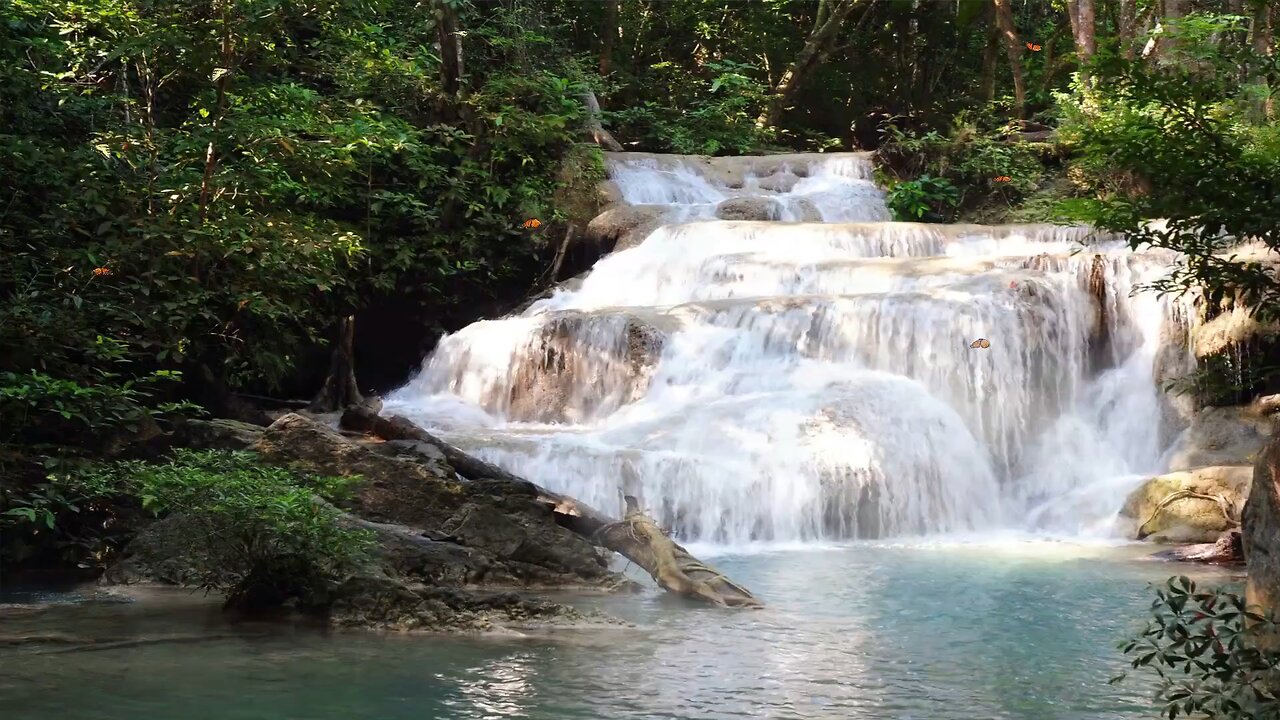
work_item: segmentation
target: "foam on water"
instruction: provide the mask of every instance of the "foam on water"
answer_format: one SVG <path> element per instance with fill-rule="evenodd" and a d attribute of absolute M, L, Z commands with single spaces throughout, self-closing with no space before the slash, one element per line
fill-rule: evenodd
<path fill-rule="evenodd" d="M 1172 311 L 1153 296 L 1131 293 L 1135 286 L 1168 268 L 1168 255 L 1129 252 L 1118 239 L 1092 237 L 1088 229 L 1038 225 L 992 227 L 891 223 L 864 155 L 839 155 L 828 161 L 807 159 L 786 193 L 759 190 L 793 168 L 785 163 L 769 179 L 748 175 L 740 188 L 718 184 L 692 166 L 651 161 L 614 162 L 610 171 L 627 202 L 670 205 L 668 218 L 701 219 L 664 225 L 639 245 L 603 258 L 576 289 L 558 291 L 517 317 L 479 322 L 443 339 L 418 376 L 387 400 L 390 408 L 437 430 L 470 452 L 609 512 L 619 512 L 623 493 L 638 496 L 659 521 L 687 540 L 736 547 L 997 530 L 1106 538 L 1125 495 L 1145 474 L 1160 471 L 1160 404 L 1152 367 Z M 754 193 L 778 205 L 778 222 L 709 221 L 722 201 Z M 815 210 L 824 222 L 784 222 Z M 969 348 L 976 338 L 989 338 L 990 349 Z"/>

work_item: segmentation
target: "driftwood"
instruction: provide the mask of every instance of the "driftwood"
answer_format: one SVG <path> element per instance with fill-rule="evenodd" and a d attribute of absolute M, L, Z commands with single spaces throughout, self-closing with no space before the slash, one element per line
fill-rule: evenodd
<path fill-rule="evenodd" d="M 1152 522 L 1163 510 L 1174 502 L 1184 499 L 1198 499 L 1213 502 L 1218 506 L 1228 524 L 1239 526 L 1241 520 L 1234 515 L 1230 502 L 1224 496 L 1206 494 L 1184 489 L 1171 493 L 1161 500 L 1153 510 L 1150 516 L 1137 528 L 1137 539 L 1143 540 L 1150 534 L 1145 532 L 1146 526 Z"/>
<path fill-rule="evenodd" d="M 586 121 L 586 128 L 594 143 L 606 150 L 618 152 L 624 149 L 602 125 L 602 112 L 598 100 L 593 91 L 587 90 L 580 96 L 587 110 Z"/>
<path fill-rule="evenodd" d="M 634 497 L 626 496 L 627 512 L 622 520 L 616 520 L 571 497 L 553 492 L 461 451 L 400 416 L 383 417 L 367 406 L 352 406 L 342 415 L 341 424 L 344 429 L 369 433 L 385 440 L 422 442 L 437 448 L 457 473 L 468 480 L 494 479 L 531 486 L 537 491 L 538 499 L 553 510 L 558 524 L 586 538 L 596 545 L 617 552 L 646 571 L 659 586 L 671 593 L 727 607 L 764 607 L 750 592 L 712 567 L 700 561 L 666 535 L 657 524 L 641 510 Z"/>

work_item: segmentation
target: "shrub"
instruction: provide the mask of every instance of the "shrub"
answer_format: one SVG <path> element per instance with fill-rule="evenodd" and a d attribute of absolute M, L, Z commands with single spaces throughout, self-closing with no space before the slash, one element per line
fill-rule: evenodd
<path fill-rule="evenodd" d="M 1274 643 L 1280 625 L 1275 620 L 1247 611 L 1241 596 L 1219 589 L 1201 590 L 1186 576 L 1168 580 L 1166 587 L 1158 591 L 1151 607 L 1153 618 L 1139 635 L 1121 645 L 1124 653 L 1132 657 L 1131 666 L 1157 676 L 1156 700 L 1162 715 L 1171 719 L 1180 715 L 1202 717 L 1211 720 L 1276 720 L 1280 715 L 1280 650 Z M 1125 679 L 1123 674 L 1111 680 L 1114 684 Z"/>
<path fill-rule="evenodd" d="M 359 478 L 310 477 L 277 467 L 258 465 L 251 453 L 183 450 L 164 462 L 126 461 L 101 465 L 86 471 L 51 475 L 50 497 L 75 511 L 81 505 L 97 503 L 117 507 L 126 506 L 125 497 L 144 512 L 163 519 L 148 531 L 152 536 L 138 548 L 143 564 L 181 568 L 182 579 L 201 588 L 226 593 L 228 605 L 259 607 L 276 605 L 295 598 L 305 601 L 323 594 L 326 588 L 356 567 L 363 557 L 369 541 L 367 534 L 340 526 L 338 510 L 324 501 L 345 496 Z M 5 514 L 11 525 L 26 521 L 32 531 L 55 530 L 57 512 L 46 503 L 13 506 Z"/>
<path fill-rule="evenodd" d="M 886 203 L 895 220 L 938 222 L 945 221 L 959 201 L 959 192 L 951 182 L 943 178 L 925 175 L 915 180 L 899 182 L 892 185 L 886 197 Z"/>

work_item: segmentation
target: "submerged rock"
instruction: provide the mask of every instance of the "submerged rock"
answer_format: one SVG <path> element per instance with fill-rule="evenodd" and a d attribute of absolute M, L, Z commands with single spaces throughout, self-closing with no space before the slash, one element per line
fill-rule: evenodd
<path fill-rule="evenodd" d="M 1217 466 L 1200 468 L 1192 471 L 1175 472 L 1149 479 L 1127 498 L 1120 515 L 1132 522 L 1133 537 L 1164 543 L 1215 543 L 1221 534 L 1236 527 L 1249 491 L 1252 470 L 1246 466 Z"/>
<path fill-rule="evenodd" d="M 746 196 L 727 199 L 717 205 L 715 215 L 717 219 L 736 221 L 765 221 L 776 220 L 780 218 L 782 211 L 780 203 L 772 198 L 756 196 Z"/>
<path fill-rule="evenodd" d="M 1237 529 L 1223 533 L 1216 542 L 1184 545 L 1157 552 L 1151 556 L 1159 560 L 1226 565 L 1240 564 L 1244 562 L 1242 535 Z"/>

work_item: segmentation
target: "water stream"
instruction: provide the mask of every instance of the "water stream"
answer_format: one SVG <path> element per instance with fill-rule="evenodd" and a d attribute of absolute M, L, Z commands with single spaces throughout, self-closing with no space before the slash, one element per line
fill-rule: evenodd
<path fill-rule="evenodd" d="M 1045 226 L 978 227 L 891 223 L 864 155 L 805 156 L 734 179 L 717 167 L 618 159 L 612 173 L 629 203 L 661 205 L 669 222 L 636 246 L 604 258 L 582 282 L 539 302 L 519 316 L 476 323 L 442 340 L 419 374 L 386 403 L 469 451 L 616 514 L 624 493 L 637 496 L 665 526 L 769 604 L 759 612 L 725 611 L 684 602 L 652 588 L 638 595 L 568 599 L 636 622 L 634 629 L 568 630 L 551 636 L 475 638 L 334 633 L 283 627 L 227 627 L 214 606 L 194 600 L 29 609 L 0 606 L 3 633 L 48 632 L 119 635 L 231 632 L 217 640 L 50 655 L 47 648 L 0 648 L 0 701 L 14 720 L 167 720 L 656 719 L 1117 720 L 1150 717 L 1150 684 L 1107 685 L 1126 663 L 1114 646 L 1144 620 L 1152 583 L 1183 571 L 1218 583 L 1231 578 L 1214 569 L 1176 568 L 1139 558 L 1151 550 L 1119 541 L 1113 521 L 1125 495 L 1144 474 L 1159 471 L 1166 437 L 1153 363 L 1179 309 L 1130 289 L 1168 266 L 1169 256 L 1128 251 L 1114 239 L 1089 237 L 1086 229 Z M 724 202 L 758 204 L 771 221 L 717 221 Z"/>
<path fill-rule="evenodd" d="M 638 245 L 602 259 L 579 286 L 559 291 L 516 317 L 479 322 L 443 339 L 418 376 L 389 399 L 389 405 L 479 456 L 608 511 L 619 512 L 623 493 L 633 495 L 685 541 L 734 546 L 1012 529 L 1056 536 L 1109 536 L 1124 496 L 1143 475 L 1161 470 L 1161 411 L 1152 365 L 1173 311 L 1151 295 L 1130 293 L 1135 284 L 1167 270 L 1168 255 L 1130 252 L 1117 238 L 1093 237 L 1087 229 L 1041 225 L 1015 226 L 929 225 L 891 222 L 866 155 L 846 152 L 773 165 L 771 174 L 725 181 L 723 168 L 614 158 L 611 173 L 628 203 L 666 206 L 667 223 Z M 718 204 L 745 201 L 759 203 L 775 221 L 716 221 Z"/>

